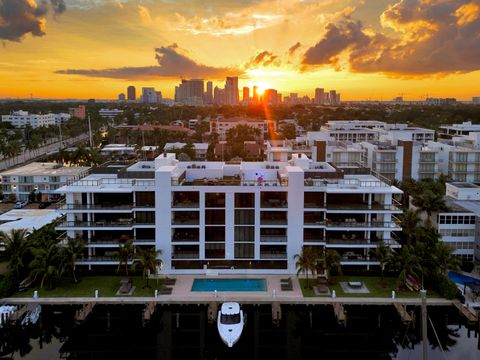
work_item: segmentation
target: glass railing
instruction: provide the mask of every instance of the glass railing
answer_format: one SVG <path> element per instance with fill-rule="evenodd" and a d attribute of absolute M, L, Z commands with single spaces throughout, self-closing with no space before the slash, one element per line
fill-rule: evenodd
<path fill-rule="evenodd" d="M 64 210 L 131 210 L 134 205 L 130 204 L 119 205 L 117 204 L 107 204 L 102 204 L 95 205 L 89 204 L 63 204 L 63 205 L 59 207 L 59 209 Z"/>
<path fill-rule="evenodd" d="M 287 242 L 287 236 L 277 235 L 261 235 L 260 238 L 260 242 Z"/>
<path fill-rule="evenodd" d="M 131 220 L 127 220 L 125 221 L 99 221 L 93 222 L 67 221 L 60 223 L 56 226 L 59 228 L 72 227 L 130 227 L 135 223 Z"/>

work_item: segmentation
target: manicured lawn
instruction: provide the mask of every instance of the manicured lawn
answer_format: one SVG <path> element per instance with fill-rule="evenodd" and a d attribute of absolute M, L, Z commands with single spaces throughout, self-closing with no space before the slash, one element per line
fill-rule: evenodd
<path fill-rule="evenodd" d="M 38 290 L 39 297 L 89 297 L 94 296 L 95 289 L 99 290 L 99 297 L 108 297 L 115 296 L 120 286 L 120 281 L 124 276 L 86 276 L 80 278 L 81 280 L 78 284 L 74 284 L 71 278 L 62 279 L 57 282 L 55 289 L 50 290 L 35 288 L 28 289 L 27 291 L 22 292 L 18 292 L 12 296 L 19 297 L 32 297 L 34 290 Z M 159 289 L 162 283 L 162 279 L 158 283 L 158 287 L 156 280 L 149 280 L 150 288 L 144 288 L 146 281 L 143 277 L 136 276 L 131 277 L 133 284 L 136 288 L 132 296 L 154 296 L 154 289 Z"/>
<path fill-rule="evenodd" d="M 0 263 L 0 274 L 3 275 L 7 273 L 8 271 L 8 261 L 3 261 L 1 262 Z"/>
<path fill-rule="evenodd" d="M 332 277 L 334 285 L 328 285 L 331 291 L 335 290 L 337 297 L 381 297 L 390 298 L 392 290 L 396 289 L 397 285 L 397 278 L 385 277 L 382 283 L 381 277 L 353 276 L 340 276 L 338 277 Z M 370 292 L 367 294 L 356 294 L 344 293 L 340 285 L 340 282 L 348 282 L 350 281 L 360 281 L 364 283 Z M 313 289 L 311 287 L 317 283 L 315 279 L 309 281 L 310 288 L 305 289 L 306 279 L 299 279 L 304 297 L 310 297 L 315 296 Z M 402 298 L 409 297 L 418 297 L 419 293 L 408 291 L 396 291 L 396 297 Z M 427 295 L 430 297 L 438 297 L 438 294 L 430 290 Z"/>

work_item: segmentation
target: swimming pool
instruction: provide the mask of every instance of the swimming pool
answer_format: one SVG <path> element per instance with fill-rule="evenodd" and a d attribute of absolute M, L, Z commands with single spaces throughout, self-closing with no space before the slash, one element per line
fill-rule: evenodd
<path fill-rule="evenodd" d="M 480 282 L 480 279 L 475 278 L 465 275 L 452 271 L 451 270 L 448 274 L 448 278 L 456 283 L 463 285 L 466 283 L 464 282 Z"/>
<path fill-rule="evenodd" d="M 267 291 L 266 279 L 246 278 L 225 278 L 223 279 L 194 279 L 191 291 L 208 291 L 212 292 L 216 290 L 220 292 L 221 291 L 242 292 L 250 292 Z"/>

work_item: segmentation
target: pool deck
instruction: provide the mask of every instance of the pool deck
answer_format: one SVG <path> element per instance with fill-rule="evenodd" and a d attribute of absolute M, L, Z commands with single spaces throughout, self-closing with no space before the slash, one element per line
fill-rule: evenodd
<path fill-rule="evenodd" d="M 36 298 L 14 297 L 0 299 L 2 304 L 25 304 L 34 303 L 54 305 L 71 305 L 91 303 L 102 304 L 145 304 L 154 302 L 159 305 L 180 304 L 189 305 L 194 304 L 198 305 L 219 302 L 233 301 L 245 304 L 270 304 L 274 302 L 293 305 L 330 305 L 338 303 L 345 305 L 392 305 L 396 303 L 404 305 L 421 305 L 421 298 L 388 298 L 368 297 L 368 293 L 365 297 L 304 297 L 297 278 L 291 275 L 293 290 L 289 291 L 281 291 L 280 280 L 289 276 L 261 276 L 257 275 L 245 276 L 226 276 L 205 277 L 193 275 L 175 275 L 176 283 L 171 294 L 146 297 L 127 296 L 103 297 L 100 293 L 98 298 L 93 297 L 42 297 Z M 230 278 L 261 278 L 267 280 L 267 291 L 241 292 L 209 292 L 191 291 L 193 280 L 200 278 L 209 278 L 213 279 Z M 427 304 L 431 306 L 451 306 L 453 301 L 440 298 L 427 298 Z"/>

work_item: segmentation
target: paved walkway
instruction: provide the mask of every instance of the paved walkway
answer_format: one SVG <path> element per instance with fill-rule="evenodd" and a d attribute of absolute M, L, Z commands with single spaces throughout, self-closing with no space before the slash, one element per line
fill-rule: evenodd
<path fill-rule="evenodd" d="M 294 291 L 281 291 L 280 280 L 287 276 L 261 276 L 257 275 L 245 276 L 221 276 L 209 277 L 194 275 L 176 275 L 176 282 L 171 295 L 162 295 L 147 297 L 128 296 L 124 297 L 100 297 L 81 297 L 29 298 L 7 298 L 1 299 L 1 303 L 10 304 L 38 303 L 45 304 L 84 304 L 90 302 L 101 304 L 146 304 L 152 302 L 165 305 L 172 304 L 207 304 L 215 301 L 220 302 L 233 301 L 245 304 L 270 304 L 275 301 L 284 304 L 327 305 L 338 303 L 346 305 L 391 305 L 395 303 L 410 305 L 421 305 L 421 298 L 399 298 L 395 299 L 387 298 L 352 297 L 338 297 L 334 299 L 330 297 L 303 297 L 297 277 L 291 277 Z M 192 292 L 191 290 L 194 279 L 203 278 L 235 278 L 265 278 L 267 282 L 267 291 L 253 292 L 220 292 L 216 294 L 212 292 Z M 428 298 L 427 305 L 448 306 L 452 305 L 452 301 L 439 298 Z"/>

